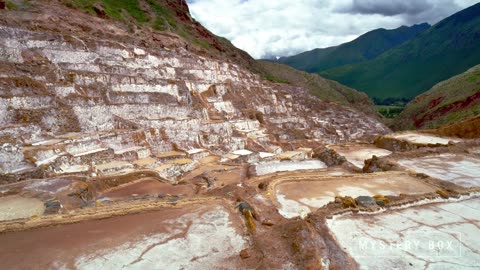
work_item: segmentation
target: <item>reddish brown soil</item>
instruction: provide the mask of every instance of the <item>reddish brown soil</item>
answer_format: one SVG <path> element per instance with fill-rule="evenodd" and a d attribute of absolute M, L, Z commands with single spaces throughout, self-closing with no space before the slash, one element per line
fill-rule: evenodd
<path fill-rule="evenodd" d="M 428 130 L 429 133 L 437 134 L 443 136 L 455 137 L 471 139 L 480 138 L 480 116 L 475 116 L 477 117 L 470 118 L 460 123 L 457 123 L 442 127 L 436 130 Z"/>
<path fill-rule="evenodd" d="M 480 92 L 468 97 L 464 100 L 458 101 L 441 107 L 435 110 L 431 113 L 426 114 L 419 119 L 415 119 L 415 127 L 419 128 L 423 127 L 425 123 L 431 120 L 439 118 L 449 113 L 457 112 L 458 111 L 463 110 L 476 104 L 480 102 Z M 431 106 L 431 108 L 435 107 L 438 103 L 442 102 L 437 100 L 431 101 L 433 102 L 429 105 L 433 105 L 438 102 L 435 106 Z"/>
<path fill-rule="evenodd" d="M 440 97 L 436 99 L 432 101 L 431 101 L 428 109 L 431 109 L 437 106 L 442 102 L 445 97 Z"/>

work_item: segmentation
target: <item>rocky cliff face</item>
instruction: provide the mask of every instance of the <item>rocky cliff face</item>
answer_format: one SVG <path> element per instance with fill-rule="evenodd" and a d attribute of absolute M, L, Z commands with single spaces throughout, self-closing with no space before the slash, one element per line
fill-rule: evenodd
<path fill-rule="evenodd" d="M 8 182 L 20 179 L 72 173 L 90 175 L 106 173 L 110 171 L 155 168 L 166 177 L 188 170 L 195 162 L 194 154 L 204 151 L 208 155 L 223 155 L 239 149 L 268 152 L 273 147 L 288 148 L 292 145 L 312 145 L 352 141 L 387 132 L 387 128 L 375 119 L 353 109 L 329 103 L 313 97 L 300 87 L 264 81 L 241 63 L 209 53 L 168 31 L 161 32 L 140 28 L 130 31 L 121 23 L 88 15 L 52 2 L 47 5 L 41 1 L 33 3 L 27 10 L 1 11 L 0 22 L 0 167 L 3 179 Z M 134 163 L 146 159 L 151 159 L 145 163 Z M 172 167 L 176 168 L 175 173 L 169 174 Z M 171 159 L 180 155 L 180 159 Z"/>

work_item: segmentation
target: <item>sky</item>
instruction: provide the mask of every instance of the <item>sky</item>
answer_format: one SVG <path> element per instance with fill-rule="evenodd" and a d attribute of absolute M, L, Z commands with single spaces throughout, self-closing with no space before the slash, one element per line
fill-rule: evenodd
<path fill-rule="evenodd" d="M 479 2 L 478 0 L 292 0 L 187 0 L 192 16 L 204 26 L 215 34 L 229 39 L 235 46 L 246 51 L 254 58 L 268 58 L 293 55 L 316 48 L 323 48 L 337 45 L 350 41 L 367 32 L 379 28 L 392 29 L 405 25 L 410 26 L 414 24 L 426 22 L 433 24 L 461 10 Z"/>

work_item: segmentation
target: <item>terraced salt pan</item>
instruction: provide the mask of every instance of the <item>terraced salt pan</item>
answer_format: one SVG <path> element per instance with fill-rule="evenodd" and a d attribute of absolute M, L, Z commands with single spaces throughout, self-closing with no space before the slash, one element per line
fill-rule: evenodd
<path fill-rule="evenodd" d="M 52 194 L 58 193 L 68 189 L 70 185 L 74 182 L 74 180 L 65 178 L 58 178 L 54 179 L 44 179 L 34 180 L 25 185 L 24 189 L 37 192 L 44 192 Z"/>
<path fill-rule="evenodd" d="M 186 185 L 176 185 L 174 186 L 170 184 L 160 182 L 155 179 L 143 179 L 137 181 L 121 185 L 114 188 L 109 189 L 99 194 L 98 198 L 102 200 L 113 200 L 111 201 L 120 200 L 131 199 L 132 197 L 147 196 L 169 195 L 178 196 L 186 196 L 195 194 L 195 190 L 192 186 Z"/>
<path fill-rule="evenodd" d="M 426 174 L 432 177 L 451 182 L 460 186 L 467 188 L 478 186 L 480 186 L 480 159 L 467 156 L 450 154 L 443 154 L 441 155 L 399 160 L 398 163 L 401 165 L 417 172 Z"/>
<path fill-rule="evenodd" d="M 73 165 L 63 164 L 59 166 L 58 170 L 56 170 L 56 173 L 60 174 L 77 173 L 86 172 L 89 170 L 89 166 L 87 165 Z"/>
<path fill-rule="evenodd" d="M 362 145 L 357 145 L 351 144 L 353 145 L 344 145 L 346 146 L 333 145 L 327 147 L 334 150 L 339 154 L 343 156 L 351 163 L 358 168 L 363 168 L 365 160 L 370 159 L 374 156 L 380 157 L 387 156 L 391 154 L 392 152 L 388 150 L 375 147 L 376 146 Z"/>
<path fill-rule="evenodd" d="M 36 215 L 39 216 L 43 214 L 45 208 L 43 202 L 38 199 L 34 198 L 26 198 L 18 196 L 8 196 L 6 197 L 0 197 L 0 221 L 12 220 L 17 219 L 28 218 Z"/>
<path fill-rule="evenodd" d="M 447 145 L 451 141 L 455 143 L 461 142 L 461 140 L 457 139 L 447 138 L 424 134 L 419 133 L 409 132 L 410 133 L 393 134 L 388 136 L 390 136 L 394 138 L 408 141 L 415 144 L 438 144 Z"/>
<path fill-rule="evenodd" d="M 38 146 L 49 145 L 53 145 L 59 143 L 63 141 L 62 139 L 52 139 L 48 140 L 40 141 L 32 143 L 32 146 Z"/>
<path fill-rule="evenodd" d="M 420 181 L 415 178 L 404 173 L 380 173 L 361 176 L 347 175 L 335 177 L 331 176 L 316 180 L 294 181 L 282 182 L 275 187 L 275 193 L 278 204 L 279 213 L 287 218 L 291 218 L 304 215 L 324 206 L 335 199 L 336 196 L 350 196 L 354 198 L 361 196 L 387 195 L 412 194 L 419 194 L 423 193 L 434 192 L 435 188 Z"/>
<path fill-rule="evenodd" d="M 360 269 L 480 269 L 480 242 L 478 238 L 480 234 L 480 198 L 463 201 L 439 203 L 412 207 L 400 210 L 393 210 L 377 214 L 363 214 L 339 216 L 327 221 L 327 225 L 338 242 L 345 250 L 358 264 Z"/>
<path fill-rule="evenodd" d="M 177 208 L 166 208 L 159 211 L 66 225 L 14 233 L 0 234 L 0 260 L 4 269 L 152 269 L 239 269 L 239 252 L 245 247 L 247 239 L 243 236 L 243 221 L 239 215 L 231 214 L 226 207 L 211 202 Z"/>
<path fill-rule="evenodd" d="M 257 175 L 264 175 L 273 173 L 277 172 L 288 171 L 307 170 L 314 169 L 322 169 L 327 168 L 326 164 L 321 161 L 317 160 L 306 160 L 302 161 L 275 161 L 263 163 L 259 164 L 255 166 L 255 170 Z"/>

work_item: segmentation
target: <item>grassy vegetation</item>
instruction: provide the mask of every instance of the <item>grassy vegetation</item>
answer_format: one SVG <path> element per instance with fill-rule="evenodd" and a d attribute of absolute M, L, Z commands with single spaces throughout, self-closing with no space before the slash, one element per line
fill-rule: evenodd
<path fill-rule="evenodd" d="M 193 40 L 193 42 L 194 44 L 207 50 L 210 50 L 211 49 L 211 45 L 209 43 L 199 40 Z"/>
<path fill-rule="evenodd" d="M 476 72 L 478 73 L 472 72 L 474 73 L 470 74 L 469 75 L 467 78 L 468 81 L 471 82 L 476 83 L 474 82 L 480 81 L 480 72 Z"/>
<path fill-rule="evenodd" d="M 476 116 L 480 114 L 480 103 L 479 103 L 467 109 L 454 112 L 448 114 L 442 117 L 440 117 L 429 122 L 425 125 L 425 128 L 437 128 L 445 125 L 454 123 L 458 123 L 470 117 Z"/>
<path fill-rule="evenodd" d="M 272 75 L 266 75 L 265 78 L 266 80 L 276 83 L 282 83 L 287 84 L 290 83 L 286 80 L 281 79 Z"/>
<path fill-rule="evenodd" d="M 93 15 L 96 15 L 95 8 L 96 5 L 101 5 L 107 16 L 110 18 L 121 21 L 127 21 L 123 13 L 126 12 L 139 23 L 144 23 L 150 21 L 148 14 L 141 9 L 137 0 L 122 0 L 120 1 L 112 0 L 64 0 L 62 2 L 68 6 L 80 9 L 85 11 Z"/>
<path fill-rule="evenodd" d="M 166 1 L 156 0 L 145 0 L 150 10 L 143 10 L 137 0 L 62 0 L 63 4 L 73 8 L 79 9 L 93 15 L 98 15 L 100 9 L 108 18 L 126 23 L 128 25 L 134 24 L 145 27 L 150 27 L 159 31 L 171 31 L 176 33 L 185 39 L 198 46 L 207 50 L 211 50 L 211 46 L 207 41 L 200 38 L 196 38 L 193 30 L 186 24 L 179 21 L 177 14 L 182 12 L 182 10 L 175 10 L 170 7 Z M 155 16 L 151 16 L 152 12 Z"/>
<path fill-rule="evenodd" d="M 389 98 L 383 99 L 373 98 L 373 100 L 376 106 L 375 105 L 376 110 L 386 118 L 391 119 L 395 118 L 400 114 L 411 99 L 405 98 Z"/>
<path fill-rule="evenodd" d="M 403 111 L 404 107 L 405 106 L 386 105 L 377 105 L 375 106 L 377 110 L 380 114 L 381 114 L 386 118 L 392 119 L 395 118 Z"/>
<path fill-rule="evenodd" d="M 158 3 L 158 1 L 152 0 L 147 0 L 147 2 L 150 6 L 155 12 L 157 16 L 152 26 L 154 29 L 158 30 L 163 31 L 171 29 L 175 29 L 177 28 L 177 24 L 173 13 L 167 8 L 166 8 Z"/>
<path fill-rule="evenodd" d="M 6 1 L 6 7 L 10 10 L 17 10 L 18 8 L 18 6 L 14 3 L 11 1 Z"/>
<path fill-rule="evenodd" d="M 383 98 L 392 97 L 403 97 L 412 98 L 427 90 L 437 83 L 465 71 L 480 62 L 480 27 L 480 3 L 451 16 L 438 23 L 428 30 L 401 45 L 389 50 L 378 57 L 369 61 L 335 68 L 323 71 L 318 74 L 365 92 L 371 97 Z"/>

